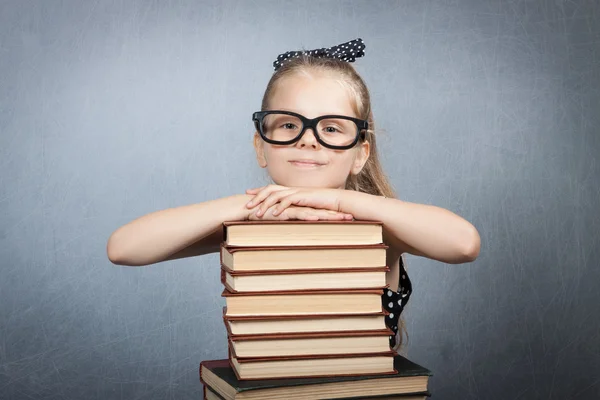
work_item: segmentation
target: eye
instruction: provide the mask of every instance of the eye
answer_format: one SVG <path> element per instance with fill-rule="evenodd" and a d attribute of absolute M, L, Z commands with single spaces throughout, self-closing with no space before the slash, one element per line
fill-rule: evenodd
<path fill-rule="evenodd" d="M 293 129 L 297 126 L 295 124 L 291 123 L 285 123 L 281 126 L 287 129 Z"/>
<path fill-rule="evenodd" d="M 342 132 L 336 127 L 332 126 L 324 127 L 325 133 L 337 133 Z"/>

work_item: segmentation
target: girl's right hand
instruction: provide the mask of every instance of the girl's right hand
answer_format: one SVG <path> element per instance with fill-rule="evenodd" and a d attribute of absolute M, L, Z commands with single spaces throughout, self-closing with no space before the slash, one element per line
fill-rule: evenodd
<path fill-rule="evenodd" d="M 353 217 L 346 213 L 322 209 L 317 209 L 309 207 L 295 206 L 291 206 L 287 208 L 277 216 L 273 216 L 272 212 L 276 209 L 276 205 L 271 206 L 264 214 L 259 217 L 256 216 L 256 212 L 260 208 L 258 207 L 251 211 L 248 219 L 256 221 L 257 220 L 306 220 L 310 221 L 327 220 L 346 220 Z"/>

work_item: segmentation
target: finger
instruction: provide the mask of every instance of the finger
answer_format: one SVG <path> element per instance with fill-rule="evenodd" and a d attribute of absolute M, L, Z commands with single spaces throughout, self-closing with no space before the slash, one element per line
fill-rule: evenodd
<path fill-rule="evenodd" d="M 247 204 L 247 208 L 252 208 L 259 204 L 271 193 L 271 189 L 267 187 L 263 187 L 265 188 L 258 188 L 254 193 L 250 193 L 255 195 Z"/>
<path fill-rule="evenodd" d="M 324 215 L 323 219 L 325 217 L 337 220 L 350 220 L 354 218 L 351 214 L 340 212 L 330 210 L 322 209 L 317 209 L 317 211 L 322 214 L 318 214 L 320 215 Z"/>
<path fill-rule="evenodd" d="M 293 193 L 279 199 L 279 203 L 274 211 L 274 215 L 278 215 L 282 210 L 294 205 L 298 207 L 307 207 L 313 209 L 321 209 L 306 204 L 310 201 L 307 198 L 308 195 L 307 192 L 296 189 Z"/>
<path fill-rule="evenodd" d="M 339 220 L 343 219 L 343 214 L 339 213 L 321 209 L 316 209 L 309 207 L 300 207 L 294 206 L 285 210 L 285 212 L 293 211 L 296 215 L 301 216 L 301 219 L 320 220 Z"/>
<path fill-rule="evenodd" d="M 284 197 L 280 199 L 279 198 L 279 203 L 275 208 L 273 212 L 273 215 L 278 215 L 278 214 L 292 205 L 295 204 L 294 199 L 298 197 L 293 195 L 292 195 L 288 195 Z"/>
<path fill-rule="evenodd" d="M 297 210 L 292 208 L 290 208 L 285 210 L 277 218 L 286 220 L 285 219 L 289 220 L 298 219 L 297 214 Z"/>
<path fill-rule="evenodd" d="M 259 191 L 265 187 L 257 187 L 259 188 L 255 188 L 247 189 L 246 192 L 248 194 L 254 194 L 258 192 Z"/>
<path fill-rule="evenodd" d="M 328 211 L 330 210 L 315 210 L 315 214 L 320 218 L 318 219 L 327 220 L 343 220 L 345 217 L 343 213 L 333 212 Z"/>
<path fill-rule="evenodd" d="M 331 210 L 323 209 L 322 210 L 334 215 L 338 215 L 341 216 L 342 219 L 353 219 L 353 215 L 349 213 L 340 212 Z"/>
<path fill-rule="evenodd" d="M 310 212 L 310 209 L 304 209 L 298 208 L 297 210 L 296 208 L 297 219 L 313 221 L 315 221 L 320 220 L 318 216 Z"/>
<path fill-rule="evenodd" d="M 257 188 L 256 194 L 254 198 L 247 203 L 247 208 L 251 208 L 259 204 L 267 197 L 272 193 L 277 191 L 286 190 L 289 188 L 281 186 L 273 185 L 269 185 L 261 188 Z"/>
<path fill-rule="evenodd" d="M 278 203 L 280 199 L 291 194 L 295 192 L 295 189 L 286 189 L 288 190 L 283 190 L 271 193 L 267 198 L 263 200 L 257 212 L 259 216 L 260 215 L 273 206 Z M 279 215 L 275 213 L 273 209 L 273 215 Z"/>

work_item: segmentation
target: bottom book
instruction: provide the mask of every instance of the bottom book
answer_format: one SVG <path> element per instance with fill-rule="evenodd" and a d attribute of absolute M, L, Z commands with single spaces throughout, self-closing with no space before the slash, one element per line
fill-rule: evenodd
<path fill-rule="evenodd" d="M 395 374 L 381 375 L 338 376 L 334 377 L 316 378 L 276 379 L 250 380 L 239 380 L 228 359 L 201 361 L 199 370 L 201 382 L 222 398 L 228 400 L 256 400 L 260 399 L 289 400 L 297 399 L 301 400 L 381 398 L 416 399 L 422 399 L 429 396 L 428 389 L 429 377 L 433 375 L 429 370 L 411 361 L 400 355 L 395 355 L 394 360 Z M 403 394 L 405 397 L 396 397 Z"/>
<path fill-rule="evenodd" d="M 339 398 L 335 400 L 425 400 L 432 395 L 428 392 L 422 392 L 420 393 L 415 393 L 394 395 L 372 396 L 366 396 L 347 398 Z M 209 387 L 203 386 L 204 400 L 225 400 L 224 398 L 215 392 Z M 334 400 L 332 399 L 322 399 L 325 400 Z"/>

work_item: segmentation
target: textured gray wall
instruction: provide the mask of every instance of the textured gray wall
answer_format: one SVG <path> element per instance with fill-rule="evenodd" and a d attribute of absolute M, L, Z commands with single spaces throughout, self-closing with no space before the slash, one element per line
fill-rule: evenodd
<path fill-rule="evenodd" d="M 600 397 L 600 290 L 600 161 L 600 7 L 596 1 L 494 1 L 466 0 L 381 2 L 369 1 L 270 2 L 252 1 L 13 1 L 0 1 L 0 397 L 4 399 L 199 399 L 198 362 L 226 356 L 226 334 L 222 322 L 218 258 L 213 255 L 137 268 L 112 266 L 105 253 L 106 239 L 115 228 L 150 211 L 231 195 L 266 181 L 252 157 L 250 113 L 257 110 L 276 55 L 291 49 L 326 47 L 358 37 L 365 39 L 367 55 L 354 64 L 371 87 L 377 125 L 384 129 L 383 163 L 402 199 L 446 207 L 473 222 L 482 235 L 481 257 L 473 264 L 447 265 L 410 255 L 407 260 L 415 291 L 405 313 L 410 338 L 407 356 L 433 370 L 431 389 L 436 399 L 591 399 Z"/>

